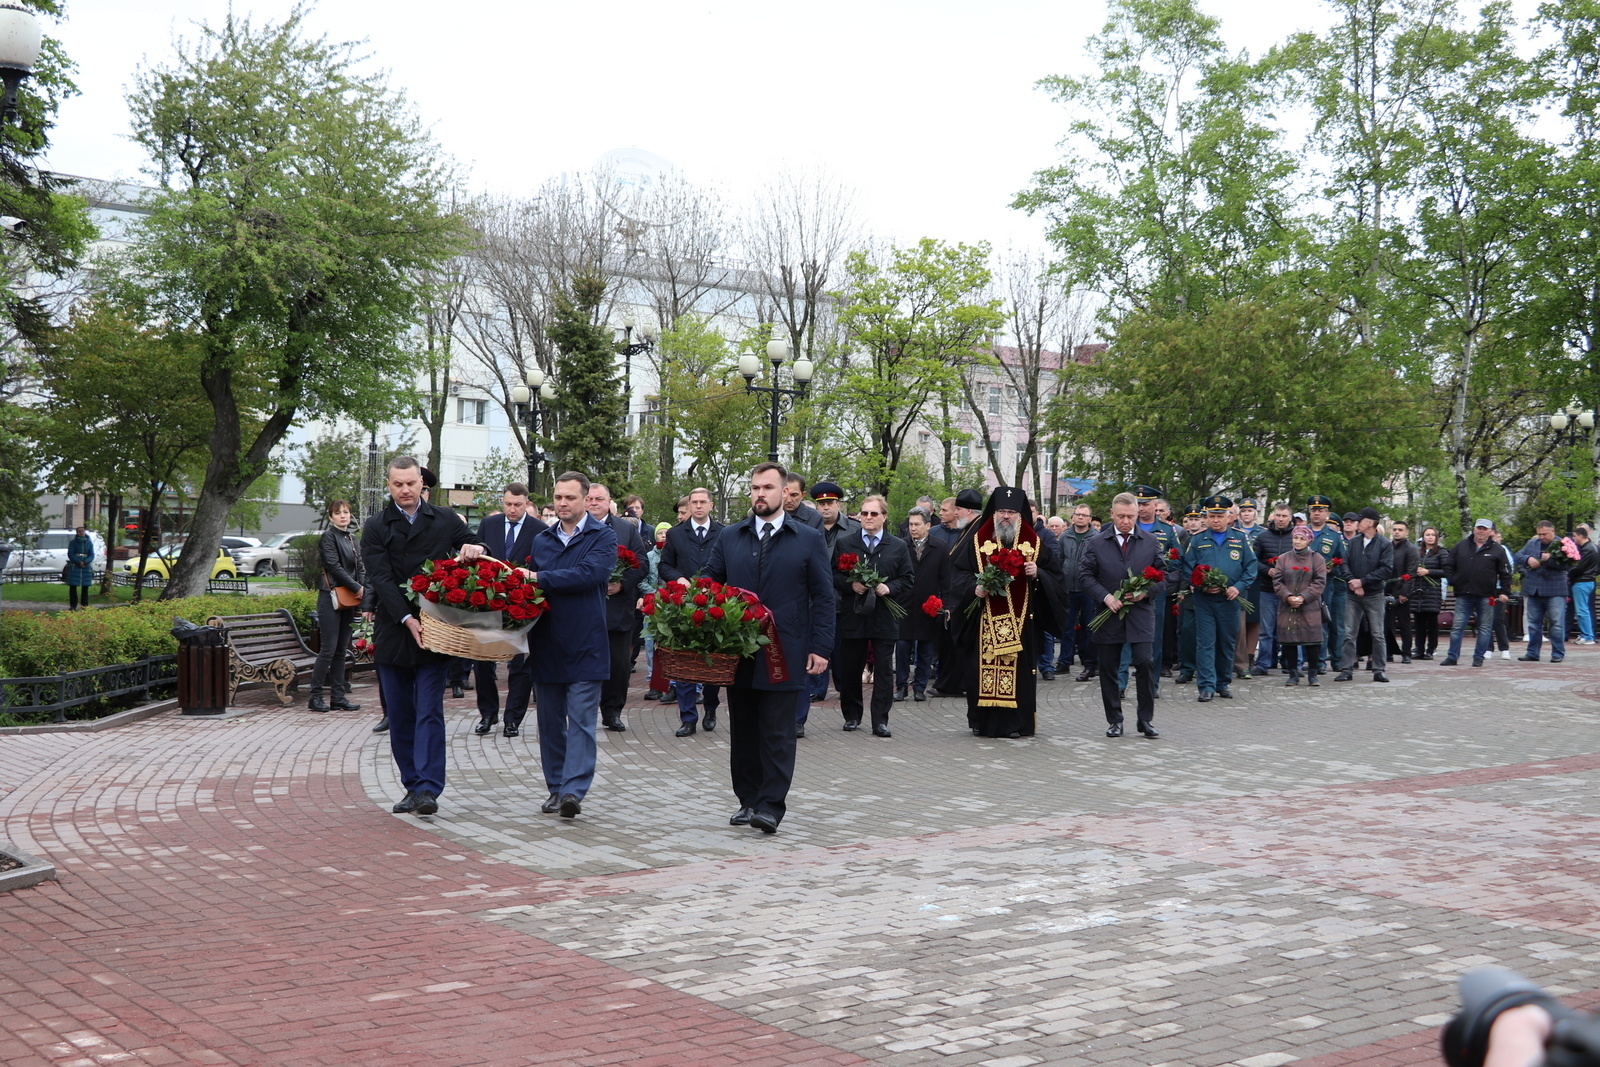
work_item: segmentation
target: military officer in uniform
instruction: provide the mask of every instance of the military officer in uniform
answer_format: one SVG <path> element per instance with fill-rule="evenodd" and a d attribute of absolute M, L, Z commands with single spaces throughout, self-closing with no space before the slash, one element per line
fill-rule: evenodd
<path fill-rule="evenodd" d="M 1251 668 L 1253 664 L 1260 631 L 1261 606 L 1262 592 L 1253 586 L 1242 594 L 1251 605 L 1253 610 L 1241 613 L 1233 670 L 1235 679 L 1247 680 L 1252 677 Z M 1263 528 L 1255 522 L 1258 512 L 1256 502 L 1253 498 L 1245 498 L 1238 501 L 1236 508 L 1239 518 L 1235 528 L 1245 535 L 1253 553 L 1256 541 Z"/>
<path fill-rule="evenodd" d="M 1178 673 L 1175 678 L 1176 684 L 1187 684 L 1193 680 L 1196 672 L 1194 610 L 1192 598 L 1185 596 L 1179 602 L 1180 607 L 1176 615 L 1176 637 Z M 1194 536 L 1204 529 L 1204 513 L 1196 503 L 1185 506 L 1183 513 L 1184 528 L 1179 533 L 1180 557 L 1188 548 Z M 1188 574 L 1184 572 L 1178 576 L 1176 586 L 1181 590 L 1187 582 Z"/>
<path fill-rule="evenodd" d="M 1156 513 L 1157 505 L 1165 497 L 1161 489 L 1148 485 L 1137 485 L 1132 491 L 1137 501 L 1137 525 L 1140 530 L 1155 537 L 1159 547 L 1159 565 L 1168 572 L 1169 578 L 1177 567 L 1177 560 L 1171 556 L 1172 550 L 1179 549 L 1179 531 L 1175 527 L 1159 518 Z M 1164 666 L 1165 622 L 1170 602 L 1165 585 L 1151 591 L 1156 623 L 1151 653 L 1153 666 L 1152 682 L 1154 698 L 1160 698 L 1160 683 Z M 1118 675 L 1119 688 L 1125 690 L 1128 683 L 1131 658 L 1131 645 L 1124 644 Z"/>
<path fill-rule="evenodd" d="M 1196 638 L 1196 673 L 1200 702 L 1210 701 L 1213 697 L 1232 698 L 1230 686 L 1240 610 L 1238 599 L 1255 582 L 1257 561 L 1245 535 L 1228 525 L 1233 502 L 1227 496 L 1215 495 L 1201 502 L 1207 518 L 1208 529 L 1193 536 L 1182 558 L 1182 580 L 1188 582 L 1195 569 L 1203 565 L 1223 574 L 1228 582 L 1221 590 L 1191 588 L 1189 599 L 1194 602 Z"/>
<path fill-rule="evenodd" d="M 1324 672 L 1336 670 L 1343 642 L 1344 616 L 1347 597 L 1346 574 L 1343 565 L 1345 550 L 1344 536 L 1337 524 L 1329 521 L 1332 508 L 1331 500 L 1322 494 L 1308 497 L 1307 506 L 1308 523 L 1313 533 L 1310 549 L 1322 555 L 1327 566 L 1327 580 L 1322 599 L 1328 610 L 1323 645 L 1318 654 Z"/>

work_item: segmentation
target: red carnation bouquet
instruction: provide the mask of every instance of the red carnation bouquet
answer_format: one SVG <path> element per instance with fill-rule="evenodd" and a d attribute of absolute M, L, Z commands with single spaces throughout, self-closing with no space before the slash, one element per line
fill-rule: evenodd
<path fill-rule="evenodd" d="M 702 577 L 689 587 L 673 581 L 644 597 L 640 609 L 645 618 L 644 628 L 659 648 L 708 656 L 712 654 L 729 654 L 741 657 L 753 656 L 769 639 L 761 633 L 761 623 L 770 613 L 753 592 Z"/>
<path fill-rule="evenodd" d="M 989 555 L 988 561 L 977 577 L 977 585 L 983 590 L 984 598 L 973 600 L 966 609 L 968 615 L 975 614 L 980 604 L 990 597 L 1006 596 L 1012 582 L 1025 573 L 1026 559 L 1021 552 L 1013 548 L 1000 548 Z"/>
<path fill-rule="evenodd" d="M 837 569 L 846 575 L 849 580 L 860 583 L 869 591 L 865 594 L 859 594 L 861 601 L 857 606 L 857 614 L 871 614 L 877 598 L 875 592 L 876 586 L 884 582 L 884 578 L 874 569 L 854 553 L 840 553 L 836 563 Z M 891 597 L 883 597 L 883 601 L 894 618 L 903 618 L 906 613 L 905 607 Z"/>
<path fill-rule="evenodd" d="M 1122 607 L 1114 611 L 1107 606 L 1089 622 L 1089 628 L 1096 631 L 1113 617 L 1122 619 L 1133 605 L 1146 597 L 1151 587 L 1164 581 L 1166 577 L 1165 572 L 1160 568 L 1151 565 L 1136 575 L 1129 569 L 1126 577 L 1112 595 L 1122 602 Z"/>
<path fill-rule="evenodd" d="M 931 618 L 936 618 L 944 610 L 944 603 L 940 597 L 934 595 L 928 597 L 921 606 L 922 611 Z"/>
<path fill-rule="evenodd" d="M 1192 570 L 1189 580 L 1190 586 L 1199 592 L 1210 594 L 1225 594 L 1227 589 L 1231 584 L 1231 580 L 1223 570 L 1201 563 Z M 1255 609 L 1246 597 L 1240 596 L 1236 601 L 1247 614 Z"/>
<path fill-rule="evenodd" d="M 477 658 L 497 658 L 507 647 L 524 654 L 527 650 L 526 632 L 547 609 L 542 591 L 519 570 L 502 561 L 484 558 L 469 563 L 453 558 L 425 562 L 420 572 L 411 579 L 405 590 L 424 616 L 468 632 L 486 654 Z M 443 649 L 459 656 L 466 653 L 453 649 Z"/>
<path fill-rule="evenodd" d="M 620 583 L 627 572 L 640 566 L 637 554 L 627 547 L 619 545 L 617 549 L 617 557 L 608 580 L 609 583 Z"/>

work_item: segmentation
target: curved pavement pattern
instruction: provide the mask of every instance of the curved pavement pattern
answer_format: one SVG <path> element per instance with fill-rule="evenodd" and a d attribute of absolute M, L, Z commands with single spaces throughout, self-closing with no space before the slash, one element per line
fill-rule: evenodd
<path fill-rule="evenodd" d="M 399 790 L 368 713 L 316 715 L 258 695 L 220 721 L 166 714 L 104 733 L 0 736 L 0 837 L 57 864 L 61 880 L 0 896 L 0 1061 L 8 1066 L 111 1064 L 882 1064 L 886 1065 L 1428 1064 L 1460 970 L 1488 960 L 1512 965 L 1580 1004 L 1600 1003 L 1600 651 L 1576 648 L 1563 665 L 1494 662 L 1486 669 L 1395 666 L 1391 686 L 1362 682 L 1285 690 L 1279 677 L 1235 684 L 1236 700 L 1197 705 L 1192 687 L 1165 686 L 1158 741 L 1105 738 L 1094 684 L 1042 683 L 1041 737 L 1015 742 L 971 738 L 957 700 L 895 705 L 892 740 L 841 731 L 835 701 L 814 708 L 787 820 L 776 838 L 729 827 L 725 731 L 677 740 L 674 707 L 632 707 L 627 734 L 603 734 L 599 781 L 576 821 L 542 815 L 535 739 L 473 736 L 472 698 L 450 702 L 450 782 L 438 817 L 415 820 L 386 812 Z"/>

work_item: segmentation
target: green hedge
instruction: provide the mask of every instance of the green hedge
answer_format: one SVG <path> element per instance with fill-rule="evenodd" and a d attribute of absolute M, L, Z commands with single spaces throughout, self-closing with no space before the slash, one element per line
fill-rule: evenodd
<path fill-rule="evenodd" d="M 176 615 L 200 625 L 212 615 L 256 614 L 288 608 L 304 636 L 310 636 L 310 616 L 316 605 L 316 594 L 297 592 L 265 596 L 207 595 L 164 601 L 150 601 L 91 611 L 65 612 L 6 611 L 0 614 L 0 677 L 35 677 L 135 661 L 144 657 L 174 654 L 178 646 L 169 631 Z"/>

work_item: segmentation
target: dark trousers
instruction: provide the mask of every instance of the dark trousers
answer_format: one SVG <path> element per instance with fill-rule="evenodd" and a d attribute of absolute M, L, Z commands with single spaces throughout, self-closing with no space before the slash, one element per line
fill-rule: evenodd
<path fill-rule="evenodd" d="M 1408 604 L 1395 603 L 1387 605 L 1386 628 L 1388 632 L 1387 650 L 1389 657 L 1404 656 L 1409 657 L 1413 646 L 1413 621 L 1411 612 Z"/>
<path fill-rule="evenodd" d="M 945 695 L 963 693 L 962 665 L 960 656 L 956 653 L 950 629 L 941 629 L 937 644 L 937 673 L 933 684 L 935 688 Z"/>
<path fill-rule="evenodd" d="M 1087 592 L 1076 591 L 1069 594 L 1068 611 L 1065 634 L 1060 640 L 1054 669 L 1060 672 L 1070 672 L 1075 653 L 1087 667 L 1095 661 L 1089 622 L 1097 612 L 1091 597 Z"/>
<path fill-rule="evenodd" d="M 1508 651 L 1510 647 L 1510 638 L 1508 626 L 1509 610 L 1509 603 L 1502 604 L 1496 600 L 1493 606 L 1493 649 L 1501 651 Z M 1518 635 L 1520 640 L 1523 635 Z"/>
<path fill-rule="evenodd" d="M 346 679 L 346 652 L 350 644 L 353 623 L 356 612 L 355 608 L 339 609 L 334 605 L 331 594 L 326 590 L 319 592 L 317 618 L 320 640 L 320 651 L 313 667 L 311 679 L 311 695 L 318 698 L 323 694 L 325 683 L 334 700 L 342 699 L 349 689 Z"/>
<path fill-rule="evenodd" d="M 893 701 L 895 640 L 887 638 L 850 638 L 840 641 L 838 672 L 835 679 L 840 695 L 841 711 L 845 722 L 858 722 L 862 719 L 864 708 L 862 675 L 870 647 L 874 660 L 874 677 L 871 704 L 871 722 L 875 726 L 888 724 L 889 712 Z"/>
<path fill-rule="evenodd" d="M 1415 652 L 1432 655 L 1437 648 L 1439 631 L 1438 626 L 1439 612 L 1415 613 Z"/>
<path fill-rule="evenodd" d="M 934 639 L 920 640 L 899 640 L 896 645 L 895 666 L 895 679 L 897 688 L 904 689 L 910 684 L 918 693 L 924 691 L 930 676 L 935 646 Z M 915 673 L 911 672 L 915 662 Z"/>
<path fill-rule="evenodd" d="M 608 631 L 610 676 L 602 686 L 600 709 L 602 720 L 609 721 L 620 713 L 626 701 L 631 668 L 631 653 L 632 635 L 631 630 Z"/>
<path fill-rule="evenodd" d="M 1136 714 L 1139 725 L 1149 725 L 1153 719 L 1155 674 L 1152 642 L 1098 643 L 1094 646 L 1099 658 L 1099 681 L 1102 700 L 1108 724 L 1120 724 L 1123 720 L 1122 692 L 1117 679 L 1125 646 L 1131 652 L 1130 660 L 1136 692 Z"/>
<path fill-rule="evenodd" d="M 408 790 L 427 791 L 437 796 L 443 793 L 446 766 L 443 698 L 446 665 L 440 662 L 419 667 L 377 666 L 377 673 L 390 723 L 389 737 L 392 752 L 402 784 Z"/>
<path fill-rule="evenodd" d="M 796 746 L 796 691 L 731 687 L 727 689 L 728 727 L 732 787 L 741 806 L 770 816 L 780 823 L 786 811 L 786 798 L 794 773 Z"/>
<path fill-rule="evenodd" d="M 69 585 L 69 610 L 77 610 L 81 607 L 87 608 L 89 604 L 90 585 Z"/>
<path fill-rule="evenodd" d="M 532 688 L 531 672 L 526 655 L 517 655 L 507 663 L 507 684 L 504 711 L 504 721 L 507 726 L 519 728 L 528 710 Z M 476 661 L 474 666 L 477 708 L 481 717 L 492 724 L 500 720 L 501 710 L 497 681 L 497 663 L 493 661 Z"/>

